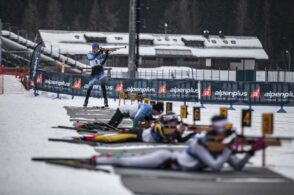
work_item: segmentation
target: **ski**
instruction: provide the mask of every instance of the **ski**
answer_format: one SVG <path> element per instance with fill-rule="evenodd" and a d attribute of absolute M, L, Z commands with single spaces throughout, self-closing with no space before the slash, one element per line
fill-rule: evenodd
<path fill-rule="evenodd" d="M 98 146 L 103 144 L 99 142 L 97 142 L 89 141 L 77 139 L 72 138 L 72 139 L 56 138 L 48 138 L 48 141 L 61 142 L 73 143 L 80 144 L 84 144 L 92 146 Z"/>
<path fill-rule="evenodd" d="M 109 123 L 105 123 L 101 121 L 96 121 L 97 124 L 106 126 L 107 127 L 111 129 L 112 130 L 118 131 L 118 132 L 122 130 L 120 129 L 108 124 Z"/>
<path fill-rule="evenodd" d="M 75 123 L 76 128 L 80 128 L 92 130 L 96 129 L 101 130 L 107 131 L 112 130 L 113 130 L 117 132 L 121 131 L 123 129 L 117 128 L 112 126 L 107 123 L 100 121 L 94 120 L 96 121 L 92 121 L 87 123 L 83 123 L 79 124 L 80 121 L 75 121 L 78 123 Z"/>
<path fill-rule="evenodd" d="M 78 130 L 78 128 L 69 126 L 57 125 L 58 126 L 53 126 L 50 128 L 59 128 L 73 130 Z"/>
<path fill-rule="evenodd" d="M 85 107 L 71 106 L 64 106 L 65 109 L 74 110 L 94 110 L 105 109 L 109 109 L 111 108 L 103 106 L 99 106 Z"/>
<path fill-rule="evenodd" d="M 93 130 L 80 128 L 67 126 L 59 125 L 57 126 L 52 126 L 52 128 L 62 129 L 73 130 L 80 132 L 91 133 L 96 133 L 99 131 L 95 130 L 97 131 Z"/>

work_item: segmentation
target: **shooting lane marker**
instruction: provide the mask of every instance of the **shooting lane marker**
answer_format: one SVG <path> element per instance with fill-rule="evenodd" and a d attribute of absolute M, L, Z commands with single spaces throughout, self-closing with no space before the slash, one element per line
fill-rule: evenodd
<path fill-rule="evenodd" d="M 166 102 L 166 114 L 174 112 L 173 111 L 173 103 L 171 102 Z"/>
<path fill-rule="evenodd" d="M 184 105 L 180 106 L 180 117 L 182 122 L 183 120 L 183 118 L 187 118 L 188 112 L 187 114 L 187 109 L 188 107 Z"/>
<path fill-rule="evenodd" d="M 268 135 L 272 135 L 274 130 L 273 123 L 273 114 L 271 113 L 266 113 L 262 114 L 262 136 L 264 140 L 265 138 L 265 136 Z M 264 148 L 262 151 L 262 166 L 265 167 L 266 163 L 266 152 Z"/>
<path fill-rule="evenodd" d="M 195 126 L 195 121 L 200 121 L 201 119 L 201 107 L 193 107 L 193 123 Z"/>

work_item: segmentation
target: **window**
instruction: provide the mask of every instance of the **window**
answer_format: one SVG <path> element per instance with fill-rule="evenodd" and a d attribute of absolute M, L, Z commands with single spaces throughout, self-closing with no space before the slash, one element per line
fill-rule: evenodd
<path fill-rule="evenodd" d="M 198 58 L 184 58 L 184 62 L 197 62 L 198 60 Z"/>
<path fill-rule="evenodd" d="M 87 43 L 97 42 L 100 43 L 106 43 L 106 37 L 100 37 L 96 36 L 98 37 L 84 35 L 85 38 Z"/>
<path fill-rule="evenodd" d="M 223 40 L 224 43 L 227 44 L 228 44 L 228 41 L 227 40 Z"/>
<path fill-rule="evenodd" d="M 188 57 L 193 56 L 191 50 L 185 50 L 169 49 L 156 49 L 156 55 L 163 56 L 190 56 Z"/>
<path fill-rule="evenodd" d="M 214 44 L 216 44 L 216 40 L 214 40 L 210 41 Z"/>
<path fill-rule="evenodd" d="M 77 39 L 79 39 L 81 37 L 78 35 L 73 36 Z"/>
<path fill-rule="evenodd" d="M 232 44 L 236 44 L 236 41 L 235 40 L 231 40 L 231 42 Z"/>
<path fill-rule="evenodd" d="M 177 39 L 173 39 L 174 42 L 177 42 Z"/>
<path fill-rule="evenodd" d="M 188 40 L 184 38 L 180 39 L 184 42 L 185 46 L 190 46 L 199 47 L 203 47 L 204 45 L 204 41 L 200 40 Z"/>
<path fill-rule="evenodd" d="M 154 45 L 153 40 L 154 39 L 139 39 L 139 43 L 142 45 Z"/>
<path fill-rule="evenodd" d="M 120 37 L 115 37 L 115 40 L 122 40 L 124 38 Z"/>
<path fill-rule="evenodd" d="M 156 58 L 154 57 L 142 57 L 142 60 L 151 61 L 156 61 Z"/>

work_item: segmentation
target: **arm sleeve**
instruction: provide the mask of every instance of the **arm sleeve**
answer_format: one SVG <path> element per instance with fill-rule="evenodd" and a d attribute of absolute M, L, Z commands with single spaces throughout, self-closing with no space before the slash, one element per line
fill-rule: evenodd
<path fill-rule="evenodd" d="M 182 137 L 180 133 L 178 133 L 176 138 L 178 141 L 179 142 L 183 142 L 181 143 L 186 142 L 195 135 L 195 133 L 191 133 L 183 137 Z"/>
<path fill-rule="evenodd" d="M 139 109 L 133 120 L 133 127 L 136 127 L 141 120 L 144 119 L 146 114 L 145 111 L 144 107 L 143 107 Z"/>
<path fill-rule="evenodd" d="M 96 164 L 99 165 L 110 165 L 126 167 L 143 168 L 157 168 L 161 166 L 166 161 L 171 159 L 173 155 L 171 151 L 165 150 L 157 150 L 157 151 L 143 155 L 126 157 L 104 157 L 104 156 L 96 158 Z"/>
<path fill-rule="evenodd" d="M 196 158 L 202 163 L 213 170 L 214 171 L 220 171 L 222 168 L 225 162 L 227 162 L 230 156 L 231 156 L 231 150 L 227 148 L 216 158 L 214 158 L 211 154 L 205 147 L 198 143 L 197 143 L 192 146 L 191 149 L 192 156 Z"/>
<path fill-rule="evenodd" d="M 93 60 L 94 59 L 94 55 L 92 53 L 88 53 L 87 56 L 88 61 Z"/>
<path fill-rule="evenodd" d="M 103 59 L 101 63 L 102 67 L 104 65 L 108 57 L 108 54 L 105 54 Z"/>
<path fill-rule="evenodd" d="M 244 167 L 248 162 L 252 155 L 251 155 L 247 153 L 246 153 L 244 157 L 240 159 L 237 156 L 233 155 L 228 159 L 228 164 L 233 168 L 236 170 L 242 170 Z"/>

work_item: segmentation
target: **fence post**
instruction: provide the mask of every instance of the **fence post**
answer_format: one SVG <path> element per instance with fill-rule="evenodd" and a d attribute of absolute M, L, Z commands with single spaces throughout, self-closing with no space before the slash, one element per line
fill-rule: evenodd
<path fill-rule="evenodd" d="M 265 82 L 268 82 L 268 71 L 266 67 L 265 68 Z"/>
<path fill-rule="evenodd" d="M 228 81 L 230 81 L 230 71 L 228 67 Z"/>
<path fill-rule="evenodd" d="M 277 73 L 277 81 L 278 83 L 280 79 L 279 78 L 279 73 L 280 71 L 278 66 Z"/>

